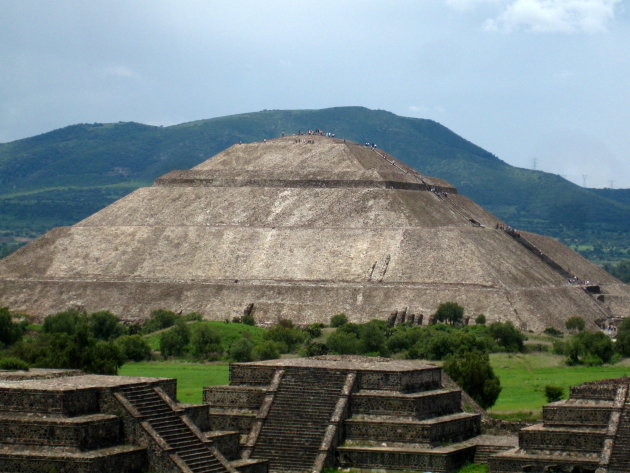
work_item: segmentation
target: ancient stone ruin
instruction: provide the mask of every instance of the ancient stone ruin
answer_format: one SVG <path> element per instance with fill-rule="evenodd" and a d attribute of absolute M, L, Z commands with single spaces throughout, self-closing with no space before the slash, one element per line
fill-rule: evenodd
<path fill-rule="evenodd" d="M 509 448 L 513 445 L 495 437 L 480 436 L 480 415 L 461 411 L 461 390 L 442 386 L 440 368 L 416 362 L 344 357 L 324 357 L 317 359 L 302 359 L 233 364 L 230 371 L 231 385 L 204 388 L 204 404 L 192 405 L 176 403 L 176 380 L 166 379 L 86 375 L 74 372 L 44 370 L 0 375 L 0 471 L 39 473 L 61 472 L 92 473 L 111 471 L 130 473 L 149 471 L 159 473 L 212 473 L 321 472 L 325 466 L 443 472 L 456 472 L 465 462 L 484 461 L 490 453 Z"/>
<path fill-rule="evenodd" d="M 491 473 L 630 473 L 630 399 L 629 394 L 630 378 L 619 378 L 583 384 L 571 388 L 570 399 L 556 402 L 546 405 L 543 410 L 544 424 L 524 428 L 519 435 L 519 446 L 491 457 L 489 463 Z"/>
<path fill-rule="evenodd" d="M 630 378 L 585 384 L 571 389 L 571 399 L 550 404 L 544 407 L 544 424 L 527 427 L 516 437 L 509 434 L 481 435 L 481 414 L 462 409 L 462 390 L 446 384 L 441 368 L 420 362 L 344 356 L 321 357 L 232 364 L 230 368 L 230 386 L 205 387 L 202 404 L 184 404 L 176 402 L 176 382 L 172 379 L 87 375 L 72 371 L 35 369 L 29 372 L 0 372 L 0 472 L 58 473 L 143 473 L 320 473 L 326 467 L 380 470 L 454 473 L 467 463 L 489 463 L 491 473 L 627 473 L 630 469 Z"/>
<path fill-rule="evenodd" d="M 293 136 L 233 146 L 188 171 L 173 171 L 71 227 L 56 228 L 0 262 L 0 305 L 41 316 L 79 305 L 90 311 L 109 310 L 126 318 L 143 318 L 156 308 L 202 313 L 207 319 L 224 320 L 250 311 L 258 322 L 274 323 L 284 317 L 300 324 L 327 322 L 332 315 L 343 312 L 353 321 L 386 320 L 394 313 L 427 325 L 440 302 L 454 301 L 465 307 L 468 315 L 485 314 L 489 320 L 511 320 L 521 329 L 541 331 L 548 327 L 561 328 L 570 316 L 581 316 L 593 327 L 607 318 L 630 316 L 630 288 L 551 238 L 514 230 L 462 195 L 444 180 L 423 175 L 375 147 L 324 136 Z"/>

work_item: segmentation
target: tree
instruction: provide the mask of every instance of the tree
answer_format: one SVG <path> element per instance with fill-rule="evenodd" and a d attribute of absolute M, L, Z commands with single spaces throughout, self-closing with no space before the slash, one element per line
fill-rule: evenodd
<path fill-rule="evenodd" d="M 479 314 L 475 319 L 475 323 L 478 325 L 485 325 L 486 323 L 486 316 L 483 314 Z"/>
<path fill-rule="evenodd" d="M 494 405 L 501 391 L 500 381 L 493 371 L 489 361 L 488 353 L 475 352 L 461 353 L 449 356 L 443 366 L 444 371 L 467 393 L 482 407 L 486 409 Z"/>
<path fill-rule="evenodd" d="M 21 339 L 26 330 L 26 323 L 16 323 L 12 321 L 13 315 L 7 307 L 0 307 L 0 346 L 8 346 L 12 345 Z"/>
<path fill-rule="evenodd" d="M 601 332 L 597 332 L 581 331 L 574 335 L 566 345 L 567 363 L 572 364 L 576 364 L 599 365 L 610 362 L 614 353 L 614 348 L 612 342 L 608 336 Z"/>
<path fill-rule="evenodd" d="M 437 310 L 434 315 L 435 319 L 439 322 L 444 322 L 453 325 L 459 324 L 463 321 L 464 308 L 456 303 L 454 302 L 444 302 L 439 305 Z"/>
<path fill-rule="evenodd" d="M 508 321 L 504 323 L 500 322 L 495 322 L 489 325 L 488 328 L 489 333 L 494 340 L 507 352 L 520 352 L 524 351 L 524 344 L 525 336 L 512 324 L 514 323 Z"/>
<path fill-rule="evenodd" d="M 253 350 L 253 357 L 258 360 L 275 359 L 279 358 L 280 354 L 279 343 L 272 340 L 264 340 L 256 345 Z"/>
<path fill-rule="evenodd" d="M 99 340 L 111 340 L 119 337 L 127 333 L 126 327 L 122 324 L 117 316 L 108 311 L 101 311 L 99 312 L 93 313 L 88 316 L 88 322 L 92 335 Z"/>
<path fill-rule="evenodd" d="M 566 329 L 570 331 L 583 331 L 585 328 L 585 324 L 586 326 L 585 320 L 582 318 L 577 316 L 573 316 L 566 320 L 565 325 Z"/>
<path fill-rule="evenodd" d="M 360 353 L 360 342 L 356 334 L 340 330 L 337 330 L 328 337 L 327 344 L 330 351 L 339 354 L 356 354 Z"/>
<path fill-rule="evenodd" d="M 191 350 L 193 355 L 198 358 L 205 359 L 218 359 L 221 355 L 223 351 L 221 344 L 221 339 L 217 332 L 205 323 L 197 327 L 192 336 L 191 341 Z"/>
<path fill-rule="evenodd" d="M 144 338 L 137 334 L 133 335 L 125 335 L 116 339 L 116 343 L 119 347 L 127 360 L 139 361 L 151 359 L 151 348 Z"/>
<path fill-rule="evenodd" d="M 175 312 L 168 310 L 162 309 L 158 309 L 151 312 L 149 319 L 143 326 L 143 332 L 148 333 L 164 329 L 173 326 L 180 317 Z"/>
<path fill-rule="evenodd" d="M 388 329 L 384 321 L 374 320 L 360 326 L 359 339 L 360 343 L 359 347 L 360 353 L 367 354 L 373 354 L 386 355 L 387 351 L 385 346 L 386 336 L 385 332 Z"/>
<path fill-rule="evenodd" d="M 623 356 L 626 357 L 630 356 L 630 318 L 627 318 L 622 321 L 617 331 L 615 350 Z"/>
<path fill-rule="evenodd" d="M 306 336 L 305 332 L 297 328 L 292 327 L 292 322 L 290 326 L 282 325 L 278 324 L 271 327 L 262 335 L 264 339 L 281 343 L 281 351 L 284 352 L 292 351 L 301 343 L 305 340 Z"/>
<path fill-rule="evenodd" d="M 183 320 L 179 320 L 174 327 L 160 335 L 160 351 L 163 357 L 174 356 L 181 356 L 186 350 L 190 339 L 190 335 L 188 327 Z"/>
<path fill-rule="evenodd" d="M 343 313 L 342 313 L 334 315 L 331 319 L 330 322 L 331 327 L 336 328 L 340 327 L 348 323 L 348 317 Z"/>
<path fill-rule="evenodd" d="M 77 332 L 80 326 L 85 325 L 87 328 L 87 313 L 82 309 L 73 308 L 69 310 L 50 315 L 45 319 L 42 327 L 42 331 L 49 334 L 56 333 L 63 333 L 71 335 Z"/>
<path fill-rule="evenodd" d="M 229 351 L 229 355 L 232 360 L 239 362 L 245 362 L 252 361 L 253 357 L 253 344 L 249 338 L 244 337 L 235 340 L 230 347 Z"/>

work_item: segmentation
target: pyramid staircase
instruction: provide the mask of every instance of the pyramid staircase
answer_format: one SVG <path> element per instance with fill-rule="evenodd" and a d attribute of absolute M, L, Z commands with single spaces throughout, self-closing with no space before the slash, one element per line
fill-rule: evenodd
<path fill-rule="evenodd" d="M 253 457 L 270 459 L 269 468 L 271 472 L 291 471 L 296 472 L 308 472 L 312 471 L 321 452 L 322 444 L 346 382 L 351 375 L 347 373 L 334 372 L 323 370 L 310 370 L 288 369 L 283 376 L 266 419 L 263 424 L 253 451 Z"/>
<path fill-rule="evenodd" d="M 194 473 L 226 473 L 234 471 L 220 453 L 211 447 L 204 439 L 194 425 L 184 420 L 180 412 L 176 411 L 171 403 L 154 387 L 147 384 L 138 384 L 121 388 L 118 392 L 137 412 L 150 427 L 164 442 L 167 450 L 178 456 L 188 469 Z M 186 469 L 181 469 L 187 473 Z"/>
<path fill-rule="evenodd" d="M 610 459 L 608 469 L 609 473 L 615 473 L 630 472 L 630 395 L 627 391 L 624 406 L 621 413 L 617 430 L 613 443 L 612 453 Z"/>

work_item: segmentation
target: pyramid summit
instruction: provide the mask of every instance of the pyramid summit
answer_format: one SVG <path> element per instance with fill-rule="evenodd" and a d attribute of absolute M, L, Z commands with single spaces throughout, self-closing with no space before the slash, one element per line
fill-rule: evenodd
<path fill-rule="evenodd" d="M 42 316 L 78 304 L 90 311 L 106 309 L 130 319 L 147 317 L 151 310 L 161 307 L 183 312 L 198 311 L 208 319 L 223 320 L 238 316 L 253 305 L 257 322 L 271 322 L 287 317 L 298 323 L 327 322 L 331 316 L 344 311 L 354 322 L 387 317 L 397 311 L 424 316 L 424 324 L 442 301 L 455 301 L 466 308 L 467 315 L 485 314 L 489 320 L 510 320 L 523 329 L 541 331 L 550 326 L 562 327 L 567 318 L 577 315 L 591 322 L 630 315 L 630 288 L 551 238 L 512 230 L 441 179 L 425 176 L 371 144 L 360 144 L 310 133 L 233 146 L 189 170 L 173 171 L 71 227 L 58 227 L 0 262 L 0 305 Z"/>

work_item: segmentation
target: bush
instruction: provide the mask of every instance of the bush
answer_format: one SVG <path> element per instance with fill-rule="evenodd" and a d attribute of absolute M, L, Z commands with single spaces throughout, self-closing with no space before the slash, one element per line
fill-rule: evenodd
<path fill-rule="evenodd" d="M 474 351 L 488 353 L 492 348 L 493 344 L 491 339 L 483 334 L 479 334 L 460 331 L 449 332 L 427 327 L 421 331 L 419 339 L 408 351 L 407 357 L 413 359 L 418 359 L 441 360 L 450 355 Z"/>
<path fill-rule="evenodd" d="M 128 329 L 122 324 L 117 316 L 108 311 L 101 311 L 99 312 L 93 313 L 88 316 L 88 325 L 93 336 L 97 339 L 106 341 L 114 339 L 126 334 Z"/>
<path fill-rule="evenodd" d="M 45 319 L 42 327 L 42 331 L 49 334 L 56 333 L 64 333 L 69 335 L 73 335 L 80 330 L 80 326 L 87 326 L 87 313 L 81 309 L 69 309 L 71 310 L 50 315 Z"/>
<path fill-rule="evenodd" d="M 359 326 L 359 352 L 365 354 L 376 354 L 384 356 L 388 353 L 387 352 L 385 345 L 387 326 L 384 321 L 375 320 Z"/>
<path fill-rule="evenodd" d="M 486 323 L 486 318 L 484 314 L 479 314 L 475 319 L 475 323 L 478 325 L 485 325 Z"/>
<path fill-rule="evenodd" d="M 180 317 L 175 312 L 168 310 L 162 309 L 158 309 L 151 312 L 150 315 L 149 320 L 144 324 L 143 329 L 143 333 L 149 333 L 164 329 L 173 326 Z"/>
<path fill-rule="evenodd" d="M 337 330 L 328 337 L 327 344 L 330 351 L 337 354 L 356 354 L 360 353 L 360 341 L 356 334 L 352 332 Z"/>
<path fill-rule="evenodd" d="M 95 343 L 89 351 L 89 357 L 82 368 L 87 371 L 93 373 L 114 375 L 118 373 L 118 368 L 123 365 L 125 361 L 125 357 L 120 348 L 115 343 L 103 341 L 102 340 Z"/>
<path fill-rule="evenodd" d="M 547 327 L 549 328 L 544 329 L 543 333 L 547 334 L 551 336 L 557 337 L 561 337 L 563 334 L 562 332 L 552 327 Z"/>
<path fill-rule="evenodd" d="M 580 317 L 574 316 L 566 320 L 565 325 L 566 329 L 570 331 L 582 331 L 586 328 L 585 327 L 586 324 L 584 319 Z"/>
<path fill-rule="evenodd" d="M 264 340 L 253 347 L 253 357 L 258 360 L 276 359 L 280 357 L 281 348 L 281 344 L 272 340 Z"/>
<path fill-rule="evenodd" d="M 564 388 L 560 386 L 546 385 L 544 389 L 545 396 L 548 402 L 555 402 L 563 399 L 564 395 Z"/>
<path fill-rule="evenodd" d="M 18 358 L 14 357 L 6 357 L 4 358 L 0 358 L 0 370 L 21 370 L 28 371 L 29 367 L 28 363 Z"/>
<path fill-rule="evenodd" d="M 138 333 L 133 335 L 126 335 L 121 337 L 116 340 L 116 343 L 119 347 L 127 360 L 138 361 L 149 360 L 151 357 L 151 350 L 149 345 Z"/>
<path fill-rule="evenodd" d="M 322 343 L 309 341 L 305 346 L 304 353 L 305 356 L 309 357 L 325 355 L 328 353 L 328 346 Z"/>
<path fill-rule="evenodd" d="M 340 313 L 333 316 L 330 320 L 330 326 L 334 328 L 337 328 L 342 326 L 348 323 L 348 318 L 344 313 Z"/>
<path fill-rule="evenodd" d="M 601 332 L 597 332 L 581 331 L 574 335 L 571 339 L 565 346 L 565 352 L 568 364 L 576 364 L 599 365 L 610 362 L 614 353 L 614 348 L 612 342 L 609 337 Z"/>
<path fill-rule="evenodd" d="M 174 327 L 160 335 L 160 351 L 163 357 L 176 356 L 180 356 L 185 353 L 188 344 L 190 340 L 190 334 L 188 326 L 181 320 L 176 323 Z"/>
<path fill-rule="evenodd" d="M 235 340 L 230 347 L 229 352 L 230 359 L 231 359 L 237 362 L 245 362 L 252 361 L 253 357 L 253 344 L 249 338 L 244 337 Z"/>
<path fill-rule="evenodd" d="M 502 322 L 494 322 L 488 326 L 488 332 L 498 345 L 508 352 L 520 352 L 524 351 L 524 344 L 525 336 L 515 328 L 512 322 L 500 323 Z"/>
<path fill-rule="evenodd" d="M 319 323 L 313 323 L 315 324 L 310 324 L 305 330 L 309 337 L 312 338 L 316 338 L 321 337 L 323 324 Z"/>
<path fill-rule="evenodd" d="M 463 319 L 464 311 L 463 307 L 454 302 L 444 302 L 439 305 L 437 310 L 434 316 L 436 321 L 441 322 L 445 322 L 451 325 L 456 325 L 461 323 Z"/>
<path fill-rule="evenodd" d="M 625 357 L 630 356 L 630 318 L 627 318 L 622 321 L 617 331 L 615 350 L 620 354 Z"/>
<path fill-rule="evenodd" d="M 13 322 L 13 314 L 5 307 L 0 307 L 0 346 L 9 346 L 19 341 L 23 336 L 26 331 L 27 322 L 17 323 Z"/>
<path fill-rule="evenodd" d="M 500 381 L 493 371 L 489 361 L 489 357 L 487 353 L 475 352 L 469 352 L 449 356 L 443 366 L 444 371 L 466 392 L 482 407 L 486 409 L 494 405 L 501 391 Z"/>
<path fill-rule="evenodd" d="M 255 320 L 253 314 L 246 314 L 248 315 L 243 315 L 241 318 L 241 323 L 246 324 L 244 325 L 254 326 L 256 325 Z"/>
<path fill-rule="evenodd" d="M 306 333 L 298 328 L 293 328 L 292 323 L 288 327 L 286 322 L 284 326 L 279 324 L 272 327 L 266 330 L 263 335 L 263 339 L 278 342 L 282 344 L 282 352 L 292 351 L 306 339 Z"/>
<path fill-rule="evenodd" d="M 221 356 L 223 352 L 221 344 L 221 339 L 217 332 L 207 325 L 203 324 L 197 327 L 191 338 L 191 351 L 194 356 L 199 359 L 216 360 Z"/>

